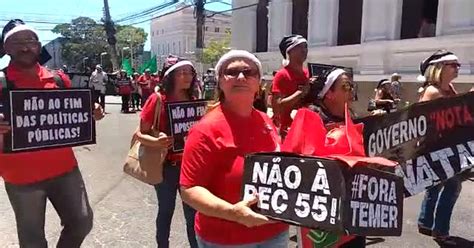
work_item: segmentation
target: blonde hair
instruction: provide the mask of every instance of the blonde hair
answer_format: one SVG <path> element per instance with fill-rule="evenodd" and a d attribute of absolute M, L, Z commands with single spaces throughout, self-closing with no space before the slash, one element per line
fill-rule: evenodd
<path fill-rule="evenodd" d="M 437 85 L 441 83 L 441 74 L 443 67 L 443 63 L 437 63 L 435 64 L 429 65 L 426 70 L 424 75 L 426 79 L 426 85 Z"/>

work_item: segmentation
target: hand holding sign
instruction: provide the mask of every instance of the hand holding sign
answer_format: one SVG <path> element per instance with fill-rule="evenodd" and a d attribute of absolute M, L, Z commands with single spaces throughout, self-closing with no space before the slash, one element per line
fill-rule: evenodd
<path fill-rule="evenodd" d="M 247 227 L 253 227 L 271 223 L 269 219 L 263 215 L 257 213 L 253 211 L 250 207 L 258 202 L 256 195 L 251 195 L 248 199 L 244 199 L 243 201 L 236 203 L 232 209 L 233 218 L 236 222 L 241 224 Z"/>

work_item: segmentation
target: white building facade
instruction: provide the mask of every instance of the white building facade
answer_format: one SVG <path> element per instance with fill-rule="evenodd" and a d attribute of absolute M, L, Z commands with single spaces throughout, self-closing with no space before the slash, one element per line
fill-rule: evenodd
<path fill-rule="evenodd" d="M 178 11 L 155 18 L 151 22 L 151 28 L 150 32 L 151 42 L 151 53 L 157 55 L 159 65 L 161 65 L 165 58 L 170 54 L 194 60 L 196 47 L 196 20 L 194 17 L 194 11 L 193 7 L 183 8 L 182 4 L 175 7 Z M 232 16 L 225 14 L 217 14 L 206 19 L 204 30 L 204 44 L 206 45 L 213 40 L 222 40 L 229 37 L 231 32 L 231 24 Z"/>
<path fill-rule="evenodd" d="M 284 35 L 297 33 L 307 37 L 309 50 L 308 57 L 309 62 L 332 64 L 351 67 L 355 70 L 355 80 L 366 81 L 379 80 L 381 76 L 397 72 L 411 77 L 405 79 L 414 81 L 418 70 L 420 61 L 439 49 L 447 49 L 457 54 L 462 65 L 459 80 L 469 81 L 474 73 L 474 0 L 271 0 L 233 0 L 233 8 L 250 6 L 232 11 L 232 47 L 255 52 L 262 62 L 266 75 L 281 67 L 281 56 L 278 45 Z"/>

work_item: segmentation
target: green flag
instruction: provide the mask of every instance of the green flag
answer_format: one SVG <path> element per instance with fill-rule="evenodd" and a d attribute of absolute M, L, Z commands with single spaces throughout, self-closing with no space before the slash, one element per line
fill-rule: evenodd
<path fill-rule="evenodd" d="M 155 55 L 151 57 L 151 59 L 145 62 L 140 66 L 139 71 L 141 73 L 143 73 L 146 69 L 150 69 L 151 73 L 153 73 L 157 72 L 157 66 L 156 55 Z"/>
<path fill-rule="evenodd" d="M 128 58 L 126 59 L 122 59 L 122 69 L 126 71 L 128 75 L 132 75 L 133 73 L 132 67 L 129 59 Z"/>

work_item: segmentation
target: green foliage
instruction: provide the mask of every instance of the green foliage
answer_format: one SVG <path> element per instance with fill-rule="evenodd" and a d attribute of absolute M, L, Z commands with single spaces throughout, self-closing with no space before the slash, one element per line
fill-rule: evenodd
<path fill-rule="evenodd" d="M 62 55 L 67 64 L 79 68 L 83 68 L 83 59 L 86 57 L 90 58 L 85 63 L 92 68 L 96 64 L 100 64 L 100 54 L 104 52 L 110 53 L 109 47 L 105 30 L 103 24 L 99 23 L 92 19 L 87 17 L 79 17 L 72 20 L 71 23 L 58 24 L 52 31 L 53 32 L 60 35 L 65 38 L 62 50 Z M 133 47 L 134 57 L 139 52 L 141 53 L 145 42 L 147 38 L 147 35 L 143 29 L 130 26 L 116 26 L 117 32 L 116 36 L 117 40 L 117 51 L 121 51 L 123 47 Z M 109 65 L 110 56 L 103 56 L 104 64 Z M 129 57 L 130 52 L 127 53 Z"/>
<path fill-rule="evenodd" d="M 218 61 L 220 57 L 228 51 L 229 51 L 230 41 L 230 34 L 228 34 L 226 38 L 222 40 L 218 41 L 214 40 L 210 41 L 206 48 L 203 49 L 203 57 L 202 62 L 206 64 L 214 65 Z"/>

